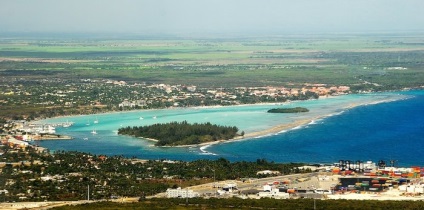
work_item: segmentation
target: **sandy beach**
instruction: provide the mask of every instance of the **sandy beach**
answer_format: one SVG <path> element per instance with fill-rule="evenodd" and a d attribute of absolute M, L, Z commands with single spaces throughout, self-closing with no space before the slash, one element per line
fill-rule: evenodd
<path fill-rule="evenodd" d="M 295 128 L 299 126 L 305 125 L 311 122 L 317 118 L 310 118 L 312 119 L 298 120 L 296 121 L 291 123 L 283 124 L 261 131 L 256 132 L 248 133 L 244 135 L 244 138 L 253 138 L 262 136 L 267 135 L 274 134 L 282 131 L 289 130 Z"/>
<path fill-rule="evenodd" d="M 318 116 L 312 117 L 307 119 L 297 120 L 293 122 L 281 124 L 265 130 L 255 132 L 247 133 L 246 132 L 244 136 L 240 136 L 233 139 L 227 140 L 221 140 L 213 142 L 208 142 L 196 145 L 190 145 L 176 146 L 178 147 L 199 146 L 205 148 L 211 145 L 222 143 L 230 142 L 236 140 L 246 139 L 250 139 L 268 135 L 272 135 L 280 132 L 289 130 L 293 129 L 297 127 L 306 125 L 316 120 L 327 117 L 333 115 L 331 114 L 329 115 Z M 354 108 L 358 106 L 361 106 L 369 104 L 373 104 L 384 103 L 389 102 L 394 100 L 388 100 L 384 99 L 386 100 L 378 100 L 371 103 L 352 103 L 342 108 L 346 110 Z M 332 98 L 333 98 L 337 96 L 332 96 Z"/>
<path fill-rule="evenodd" d="M 227 140 L 220 140 L 212 142 L 207 142 L 195 145 L 189 145 L 169 146 L 164 146 L 167 147 L 194 147 L 192 146 L 198 147 L 205 148 L 209 146 L 221 143 L 228 143 L 233 141 L 245 139 L 249 139 L 278 133 L 282 131 L 289 130 L 295 128 L 299 126 L 305 125 L 311 122 L 317 118 L 312 118 L 314 119 L 300 120 L 296 121 L 292 123 L 284 124 L 279 125 L 262 131 L 247 133 L 243 136 L 239 136 L 235 138 Z"/>

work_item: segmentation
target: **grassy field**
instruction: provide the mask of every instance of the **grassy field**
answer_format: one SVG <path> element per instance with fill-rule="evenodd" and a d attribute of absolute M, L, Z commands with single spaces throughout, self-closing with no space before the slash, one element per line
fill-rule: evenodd
<path fill-rule="evenodd" d="M 301 84 L 306 83 L 321 83 L 339 85 L 349 85 L 360 84 L 367 79 L 385 86 L 401 87 L 406 86 L 421 86 L 424 79 L 424 65 L 422 59 L 424 52 L 424 35 L 385 35 L 291 36 L 250 38 L 206 39 L 165 39 L 161 40 L 143 39 L 106 39 L 102 38 L 72 39 L 68 38 L 40 39 L 0 38 L 0 76 L 47 77 L 45 76 L 68 78 L 111 78 L 129 81 L 141 81 L 157 83 L 182 84 L 191 84 L 201 86 L 248 86 Z M 404 70 L 390 70 L 389 67 L 404 67 Z"/>

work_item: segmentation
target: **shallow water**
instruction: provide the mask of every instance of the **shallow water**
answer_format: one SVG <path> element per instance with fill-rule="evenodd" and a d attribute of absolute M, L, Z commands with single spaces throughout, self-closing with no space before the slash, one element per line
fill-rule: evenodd
<path fill-rule="evenodd" d="M 150 110 L 102 114 L 97 115 L 64 117 L 44 120 L 42 122 L 63 122 L 67 120 L 76 123 L 70 128 L 56 128 L 57 133 L 74 136 L 74 140 L 56 141 L 39 141 L 39 145 L 54 150 L 74 150 L 88 152 L 96 154 L 117 155 L 147 159 L 167 159 L 188 160 L 223 157 L 232 160 L 242 160 L 251 161 L 260 158 L 278 162 L 326 162 L 330 163 L 336 162 L 340 159 L 377 161 L 381 159 L 387 160 L 396 159 L 400 165 L 424 165 L 418 156 L 422 154 L 419 148 L 422 143 L 424 114 L 423 110 L 424 91 L 410 91 L 408 92 L 350 95 L 327 98 L 317 100 L 301 101 L 275 105 L 271 104 L 224 107 Z M 153 147 L 151 141 L 124 136 L 117 136 L 117 129 L 122 126 L 137 126 L 174 121 L 207 122 L 223 125 L 236 126 L 247 134 L 268 129 L 278 125 L 305 119 L 313 119 L 318 117 L 312 123 L 286 131 L 257 138 L 247 139 L 205 147 L 167 148 L 161 148 Z M 269 109 L 279 107 L 295 107 L 300 106 L 308 108 L 311 112 L 298 114 L 275 114 L 265 113 Z M 94 129 L 98 132 L 97 136 L 89 133 Z M 98 125 L 92 122 L 98 118 Z"/>

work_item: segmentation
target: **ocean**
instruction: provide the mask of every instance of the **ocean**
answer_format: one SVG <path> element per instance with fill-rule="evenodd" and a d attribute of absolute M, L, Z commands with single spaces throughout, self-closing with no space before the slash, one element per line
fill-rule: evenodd
<path fill-rule="evenodd" d="M 234 161 L 254 161 L 261 159 L 278 162 L 333 163 L 340 160 L 365 161 L 394 160 L 396 166 L 424 166 L 422 149 L 424 145 L 424 91 L 412 91 L 346 95 L 305 101 L 297 101 L 280 104 L 268 104 L 222 107 L 193 108 L 133 111 L 81 116 L 73 116 L 47 119 L 39 122 L 48 123 L 72 121 L 74 125 L 67 128 L 57 128 L 56 133 L 73 136 L 74 140 L 56 140 L 36 141 L 35 143 L 52 151 L 62 150 L 87 152 L 93 154 L 116 155 L 146 159 L 192 160 L 201 159 L 216 159 L 221 157 Z M 210 122 L 215 124 L 235 126 L 246 133 L 262 131 L 283 124 L 306 119 L 312 120 L 309 124 L 259 137 L 245 139 L 201 147 L 196 146 L 180 148 L 168 148 L 154 147 L 153 142 L 143 139 L 117 135 L 117 130 L 123 126 L 137 126 L 174 121 L 203 122 Z M 265 113 L 269 109 L 279 107 L 298 107 L 307 107 L 311 112 L 298 114 L 277 114 Z M 95 129 L 97 134 L 90 134 Z M 94 120 L 99 120 L 95 125 Z"/>

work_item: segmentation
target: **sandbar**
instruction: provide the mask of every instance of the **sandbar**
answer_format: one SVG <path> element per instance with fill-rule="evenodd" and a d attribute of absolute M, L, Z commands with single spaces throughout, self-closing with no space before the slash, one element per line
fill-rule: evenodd
<path fill-rule="evenodd" d="M 226 140 L 220 140 L 198 144 L 187 145 L 167 146 L 159 146 L 162 147 L 203 147 L 221 143 L 231 142 L 237 140 L 246 139 L 250 139 L 267 135 L 279 133 L 279 132 L 292 129 L 301 126 L 308 124 L 318 118 L 310 118 L 312 119 L 307 119 L 297 120 L 293 122 L 279 125 L 273 127 L 265 130 L 249 133 L 245 133 L 245 135 L 243 136 L 238 136 L 232 139 Z M 159 140 L 147 138 L 142 138 L 144 139 L 157 142 Z"/>

